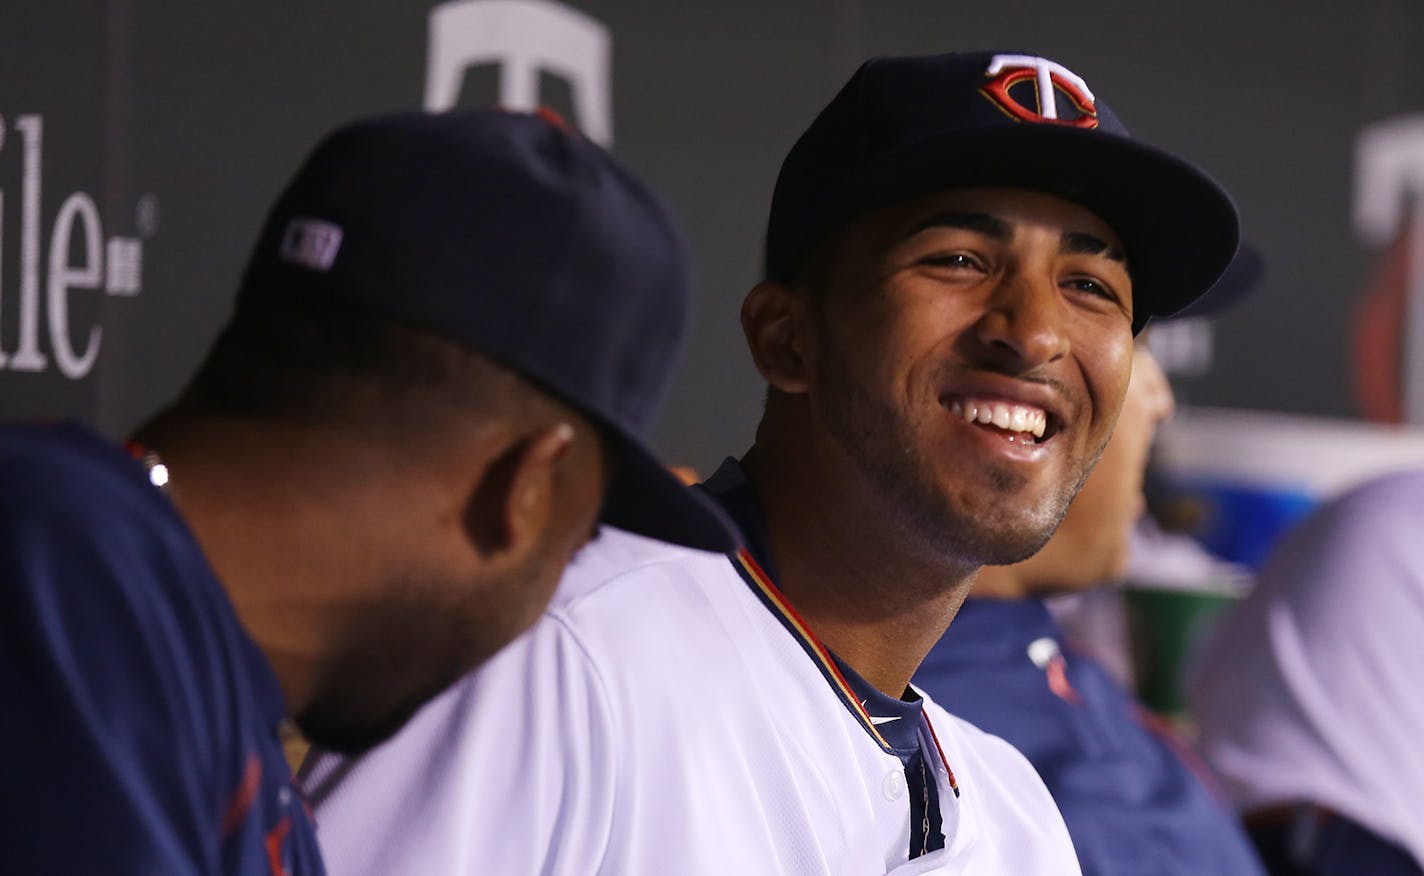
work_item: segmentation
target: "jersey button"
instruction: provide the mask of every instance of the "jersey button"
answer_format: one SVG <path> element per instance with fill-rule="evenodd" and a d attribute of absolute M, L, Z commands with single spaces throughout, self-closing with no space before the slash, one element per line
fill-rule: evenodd
<path fill-rule="evenodd" d="M 882 791 L 887 801 L 894 802 L 902 798 L 906 790 L 906 780 L 902 770 L 896 769 L 886 773 L 882 783 Z"/>

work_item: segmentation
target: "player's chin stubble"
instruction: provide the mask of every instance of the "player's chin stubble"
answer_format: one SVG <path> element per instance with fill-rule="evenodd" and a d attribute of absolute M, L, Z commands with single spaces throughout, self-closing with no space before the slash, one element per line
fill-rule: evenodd
<path fill-rule="evenodd" d="M 375 747 L 392 737 L 418 710 L 419 704 L 394 711 L 381 719 L 357 718 L 326 708 L 308 710 L 294 717 L 298 727 L 308 742 L 323 750 L 348 755 L 356 755 Z"/>
<path fill-rule="evenodd" d="M 409 575 L 389 587 L 386 600 L 365 606 L 365 617 L 350 619 L 341 643 L 307 706 L 292 717 L 307 740 L 326 750 L 351 754 L 367 750 L 391 738 L 422 707 L 496 649 L 481 639 L 482 626 L 441 595 L 472 589 L 470 582 L 436 584 L 428 575 Z"/>
<path fill-rule="evenodd" d="M 824 390 L 823 414 L 828 430 L 882 497 L 899 524 L 940 555 L 957 564 L 994 565 L 1015 563 L 1037 552 L 1054 533 L 1091 465 L 1035 507 L 1014 507 L 1027 478 L 1005 467 L 984 469 L 986 489 L 997 497 L 994 506 L 999 512 L 987 518 L 958 507 L 952 497 L 941 491 L 933 464 L 924 457 L 915 440 L 917 429 L 903 415 L 856 381 L 843 365 L 841 356 L 822 356 L 820 383 Z"/>

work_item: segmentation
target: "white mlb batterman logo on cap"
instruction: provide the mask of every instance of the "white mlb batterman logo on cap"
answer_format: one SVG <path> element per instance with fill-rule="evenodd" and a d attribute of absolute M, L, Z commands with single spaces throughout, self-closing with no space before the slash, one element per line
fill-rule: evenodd
<path fill-rule="evenodd" d="M 302 217 L 298 217 L 290 221 L 283 235 L 279 249 L 279 256 L 284 260 L 321 272 L 329 270 L 334 262 L 342 241 L 342 228 L 326 221 Z"/>

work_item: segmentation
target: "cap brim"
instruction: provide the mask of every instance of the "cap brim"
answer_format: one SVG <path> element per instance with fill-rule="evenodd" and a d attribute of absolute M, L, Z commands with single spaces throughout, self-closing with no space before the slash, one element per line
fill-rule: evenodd
<path fill-rule="evenodd" d="M 1167 153 L 1117 134 L 1051 125 L 1000 125 L 958 130 L 910 143 L 885 155 L 865 167 L 821 208 L 821 233 L 869 210 L 948 188 L 984 185 L 1023 187 L 1046 191 L 1079 203 L 1099 215 L 1122 239 L 1134 280 L 1134 332 L 1140 331 L 1150 317 L 1175 314 L 1209 289 L 1230 263 L 1239 243 L 1239 217 L 1230 197 L 1206 173 Z"/>
<path fill-rule="evenodd" d="M 1265 259 L 1261 252 L 1248 241 L 1243 240 L 1233 260 L 1224 273 L 1210 290 L 1183 309 L 1175 313 L 1173 317 L 1212 317 L 1220 315 L 1235 306 L 1237 302 L 1253 291 L 1261 283 L 1266 271 Z"/>
<path fill-rule="evenodd" d="M 600 518 L 601 522 L 630 532 L 700 550 L 727 553 L 737 550 L 742 542 L 737 527 L 715 501 L 685 483 L 638 442 L 624 434 L 616 433 L 617 466 L 608 488 Z"/>

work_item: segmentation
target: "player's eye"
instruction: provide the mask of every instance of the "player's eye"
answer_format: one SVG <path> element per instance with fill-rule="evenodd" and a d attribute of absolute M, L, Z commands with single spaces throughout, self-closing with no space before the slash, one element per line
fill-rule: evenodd
<path fill-rule="evenodd" d="M 982 261 L 970 253 L 962 252 L 940 252 L 924 256 L 919 260 L 920 264 L 934 267 L 983 271 L 985 266 Z"/>
<path fill-rule="evenodd" d="M 1063 281 L 1063 286 L 1077 292 L 1090 295 L 1116 303 L 1120 303 L 1120 298 L 1112 288 L 1101 282 L 1091 277 L 1073 277 Z"/>

